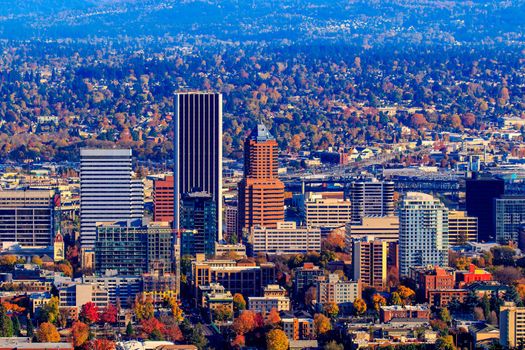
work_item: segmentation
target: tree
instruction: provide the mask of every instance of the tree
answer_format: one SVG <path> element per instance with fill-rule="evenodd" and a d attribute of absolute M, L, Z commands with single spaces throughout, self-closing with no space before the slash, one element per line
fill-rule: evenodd
<path fill-rule="evenodd" d="M 332 328 L 331 322 L 329 318 L 322 314 L 315 314 L 314 317 L 314 323 L 315 329 L 317 334 L 320 335 L 324 334 L 331 330 Z"/>
<path fill-rule="evenodd" d="M 12 321 L 8 315 L 4 305 L 0 304 L 0 337 L 13 337 L 14 333 L 13 329 L 13 325 Z"/>
<path fill-rule="evenodd" d="M 359 298 L 358 298 L 354 301 L 353 306 L 355 311 L 357 315 L 362 315 L 366 312 L 367 308 L 366 303 L 363 299 Z"/>
<path fill-rule="evenodd" d="M 324 345 L 323 350 L 344 350 L 344 346 L 343 345 L 338 343 L 334 340 L 332 340 Z"/>
<path fill-rule="evenodd" d="M 152 318 L 140 320 L 140 322 L 143 334 L 143 337 L 146 338 L 153 340 L 161 340 L 165 325 L 154 317 L 150 317 Z"/>
<path fill-rule="evenodd" d="M 475 307 L 474 310 L 474 319 L 478 321 L 486 320 L 484 314 L 483 309 L 479 307 Z"/>
<path fill-rule="evenodd" d="M 32 263 L 38 265 L 38 266 L 42 266 L 43 262 L 43 260 L 38 256 L 33 256 L 31 260 Z"/>
<path fill-rule="evenodd" d="M 448 324 L 450 324 L 451 320 L 451 316 L 448 309 L 446 307 L 442 307 L 440 311 L 439 316 L 441 320 Z"/>
<path fill-rule="evenodd" d="M 374 310 L 375 308 L 376 312 L 379 312 L 381 306 L 385 306 L 386 304 L 387 303 L 385 298 L 379 294 L 374 294 L 372 298 L 372 299 L 374 306 Z"/>
<path fill-rule="evenodd" d="M 233 304 L 235 312 L 239 312 L 246 309 L 246 302 L 242 294 L 239 293 L 235 293 L 233 297 Z"/>
<path fill-rule="evenodd" d="M 436 342 L 436 349 L 439 350 L 455 350 L 455 348 L 452 336 L 445 336 L 438 338 Z"/>
<path fill-rule="evenodd" d="M 208 345 L 208 342 L 204 334 L 204 332 L 202 324 L 198 323 L 192 330 L 189 339 L 187 339 L 189 343 L 194 345 L 195 346 L 200 350 L 206 349 Z"/>
<path fill-rule="evenodd" d="M 317 298 L 317 288 L 314 286 L 310 286 L 305 293 L 305 304 L 307 305 L 311 305 Z"/>
<path fill-rule="evenodd" d="M 332 230 L 324 241 L 324 249 L 335 251 L 342 251 L 345 247 L 345 240 L 344 233 L 339 230 Z"/>
<path fill-rule="evenodd" d="M 100 314 L 100 317 L 99 317 L 102 322 L 107 323 L 113 324 L 117 322 L 118 311 L 116 307 L 111 304 L 107 304 L 109 305 L 105 308 L 103 310 Z"/>
<path fill-rule="evenodd" d="M 233 316 L 233 313 L 231 309 L 228 305 L 222 304 L 221 305 L 217 305 L 213 310 L 213 317 L 215 320 L 220 322 L 225 321 L 229 319 Z"/>
<path fill-rule="evenodd" d="M 13 335 L 16 337 L 20 337 L 21 335 L 21 329 L 19 320 L 17 316 L 13 316 L 12 318 L 13 330 Z"/>
<path fill-rule="evenodd" d="M 41 322 L 45 322 L 54 323 L 57 321 L 59 314 L 59 301 L 58 297 L 52 297 L 49 302 L 48 302 L 43 306 L 40 308 L 39 315 L 39 319 Z"/>
<path fill-rule="evenodd" d="M 60 335 L 58 332 L 57 328 L 52 323 L 48 322 L 45 322 L 41 324 L 37 331 L 36 337 L 39 342 L 50 342 L 55 343 L 60 341 Z"/>
<path fill-rule="evenodd" d="M 496 270 L 493 275 L 495 280 L 503 284 L 509 285 L 522 278 L 522 275 L 520 270 L 514 267 L 510 266 L 499 266 Z"/>
<path fill-rule="evenodd" d="M 134 334 L 133 326 L 131 322 L 132 321 L 128 322 L 127 326 L 126 327 L 126 336 L 128 337 L 132 337 Z"/>
<path fill-rule="evenodd" d="M 323 305 L 323 309 L 326 315 L 333 319 L 337 317 L 339 313 L 339 308 L 337 304 L 333 302 L 328 302 Z"/>
<path fill-rule="evenodd" d="M 272 308 L 266 317 L 266 324 L 272 326 L 274 326 L 280 323 L 281 321 L 281 319 L 279 313 L 276 308 Z"/>
<path fill-rule="evenodd" d="M 116 349 L 116 345 L 113 341 L 106 339 L 96 339 L 90 343 L 90 349 L 95 350 L 114 350 Z"/>
<path fill-rule="evenodd" d="M 180 328 L 177 324 L 166 324 L 164 328 L 164 331 L 163 335 L 166 340 L 173 341 L 177 341 L 175 342 L 182 341 L 184 338 L 182 332 Z"/>
<path fill-rule="evenodd" d="M 499 321 L 498 322 L 498 317 L 495 311 L 492 311 L 487 319 L 487 322 L 492 325 L 498 325 Z"/>
<path fill-rule="evenodd" d="M 88 340 L 89 336 L 89 326 L 82 322 L 78 321 L 72 324 L 71 333 L 73 338 L 73 342 L 75 347 L 79 347 L 81 346 Z"/>
<path fill-rule="evenodd" d="M 520 307 L 523 306 L 523 302 L 515 286 L 513 285 L 511 285 L 509 289 L 505 295 L 505 299 L 508 301 L 514 302 L 516 305 L 516 306 Z"/>
<path fill-rule="evenodd" d="M 274 329 L 269 332 L 268 333 L 266 339 L 266 349 L 271 350 L 288 350 L 289 345 L 289 341 L 287 336 L 286 335 L 282 330 L 278 329 Z"/>
<path fill-rule="evenodd" d="M 178 303 L 179 302 L 172 304 L 171 310 L 173 317 L 178 324 L 184 320 L 183 311 L 180 307 Z M 173 299 L 175 299 L 174 297 Z"/>
<path fill-rule="evenodd" d="M 34 327 L 30 317 L 29 314 L 28 314 L 26 318 L 26 333 L 28 338 L 33 338 L 34 334 Z"/>
<path fill-rule="evenodd" d="M 137 296 L 135 299 L 133 308 L 134 310 L 135 316 L 136 316 L 138 320 L 147 319 L 148 319 L 154 316 L 154 310 L 153 301 L 151 297 Z"/>
<path fill-rule="evenodd" d="M 411 289 L 405 286 L 401 285 L 397 290 L 397 292 L 399 295 L 404 304 L 410 304 L 411 300 L 415 295 L 415 292 Z"/>
<path fill-rule="evenodd" d="M 393 305 L 402 305 L 403 303 L 403 302 L 398 292 L 394 292 L 391 294 L 391 298 L 390 303 Z"/>
<path fill-rule="evenodd" d="M 79 317 L 82 321 L 89 325 L 98 322 L 99 318 L 98 307 L 93 302 L 89 302 L 83 305 L 82 304 L 81 311 Z"/>
<path fill-rule="evenodd" d="M 0 256 L 0 266 L 2 267 L 6 267 L 11 268 L 16 264 L 17 260 L 16 256 L 12 255 L 2 255 L 4 256 Z"/>
<path fill-rule="evenodd" d="M 249 310 L 245 310 L 235 319 L 232 325 L 232 328 L 235 332 L 237 334 L 243 335 L 255 329 L 255 314 L 254 312 Z"/>

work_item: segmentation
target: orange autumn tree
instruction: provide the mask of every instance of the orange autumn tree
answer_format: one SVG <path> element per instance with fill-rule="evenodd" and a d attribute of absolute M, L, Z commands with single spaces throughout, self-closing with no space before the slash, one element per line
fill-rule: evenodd
<path fill-rule="evenodd" d="M 274 326 L 280 323 L 281 321 L 281 319 L 279 313 L 276 308 L 272 308 L 266 317 L 266 322 L 265 322 L 267 325 Z"/>
<path fill-rule="evenodd" d="M 40 326 L 37 331 L 36 337 L 39 342 L 47 342 L 56 343 L 60 341 L 60 334 L 59 334 L 57 329 L 53 324 L 48 322 L 43 322 Z"/>
<path fill-rule="evenodd" d="M 278 329 L 273 329 L 267 334 L 266 341 L 267 349 L 270 350 L 288 350 L 289 346 L 289 341 L 287 335 L 282 330 Z"/>
<path fill-rule="evenodd" d="M 89 336 L 89 326 L 82 322 L 78 321 L 72 324 L 71 332 L 73 339 L 73 343 L 75 347 L 79 347 L 81 346 L 88 340 Z"/>

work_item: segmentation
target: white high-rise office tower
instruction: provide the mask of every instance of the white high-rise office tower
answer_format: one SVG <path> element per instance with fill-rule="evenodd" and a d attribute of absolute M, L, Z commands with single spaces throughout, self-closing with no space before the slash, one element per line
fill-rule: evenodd
<path fill-rule="evenodd" d="M 448 211 L 444 204 L 439 200 L 428 194 L 413 192 L 408 192 L 400 203 L 399 212 L 399 250 L 400 272 L 400 276 L 407 276 L 410 267 L 431 265 L 445 267 L 448 263 L 448 250 L 449 246 L 448 227 Z"/>
<path fill-rule="evenodd" d="M 143 217 L 143 209 L 144 205 L 142 181 L 132 179 L 132 154 L 131 149 L 81 149 L 80 196 L 80 214 L 81 228 L 80 237 L 82 249 L 93 249 L 96 238 L 96 222 L 121 221 Z"/>

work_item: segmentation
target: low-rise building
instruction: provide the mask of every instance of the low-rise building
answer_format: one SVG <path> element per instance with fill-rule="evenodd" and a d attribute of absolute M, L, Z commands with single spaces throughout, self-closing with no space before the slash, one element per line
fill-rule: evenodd
<path fill-rule="evenodd" d="M 320 252 L 321 248 L 321 232 L 319 228 L 296 227 L 296 222 L 278 222 L 276 228 L 266 228 L 259 226 L 252 227 L 248 240 L 248 244 L 250 249 L 250 255 L 255 256 L 259 253 L 274 254 L 297 254 L 306 253 L 310 251 Z"/>
<path fill-rule="evenodd" d="M 59 289 L 59 307 L 64 308 L 70 307 L 81 308 L 84 304 L 92 302 L 100 309 L 104 308 L 108 305 L 109 301 L 108 291 L 96 284 L 87 284 L 79 283 L 66 286 Z"/>
<path fill-rule="evenodd" d="M 340 279 L 339 275 L 335 274 L 330 274 L 327 278 L 323 276 L 318 278 L 317 287 L 317 302 L 322 304 L 329 303 L 337 303 L 340 307 L 345 308 L 349 307 L 357 298 L 361 298 L 361 285 L 360 281 L 345 281 Z"/>
<path fill-rule="evenodd" d="M 256 312 L 266 313 L 270 312 L 274 308 L 278 311 L 290 311 L 290 299 L 287 297 L 248 297 L 248 306 L 249 310 Z"/>
<path fill-rule="evenodd" d="M 298 294 L 304 292 L 311 286 L 316 286 L 317 278 L 324 275 L 324 271 L 317 266 L 311 263 L 304 263 L 302 267 L 294 268 L 295 275 L 294 282 L 294 288 L 295 294 Z"/>
<path fill-rule="evenodd" d="M 414 282 L 420 297 L 424 298 L 427 302 L 429 298 L 429 291 L 434 290 L 453 289 L 455 285 L 455 277 L 452 269 L 443 268 L 435 266 L 437 267 L 413 267 L 409 268 L 409 276 Z"/>
<path fill-rule="evenodd" d="M 492 281 L 493 277 L 491 273 L 483 269 L 479 268 L 473 264 L 470 264 L 468 271 L 456 271 L 456 280 L 459 285 L 463 285 L 473 283 L 473 282 Z"/>
<path fill-rule="evenodd" d="M 287 336 L 291 340 L 304 340 L 315 339 L 315 328 L 314 319 L 307 317 L 281 317 L 281 322 L 283 329 Z"/>
<path fill-rule="evenodd" d="M 420 319 L 424 320 L 428 322 L 430 318 L 431 313 L 430 309 L 428 305 L 394 305 L 390 306 L 381 306 L 380 311 L 380 322 L 386 323 L 392 321 L 396 319 Z"/>

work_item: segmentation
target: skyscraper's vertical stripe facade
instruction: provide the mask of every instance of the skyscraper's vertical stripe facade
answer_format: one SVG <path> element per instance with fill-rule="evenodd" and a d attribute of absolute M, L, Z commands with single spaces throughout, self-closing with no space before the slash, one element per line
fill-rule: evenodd
<path fill-rule="evenodd" d="M 211 194 L 216 204 L 217 212 L 217 239 L 222 239 L 222 109 L 222 95 L 218 93 L 197 92 L 179 93 L 175 95 L 174 145 L 174 230 L 180 230 L 180 199 L 182 194 L 194 191 L 205 191 Z"/>

